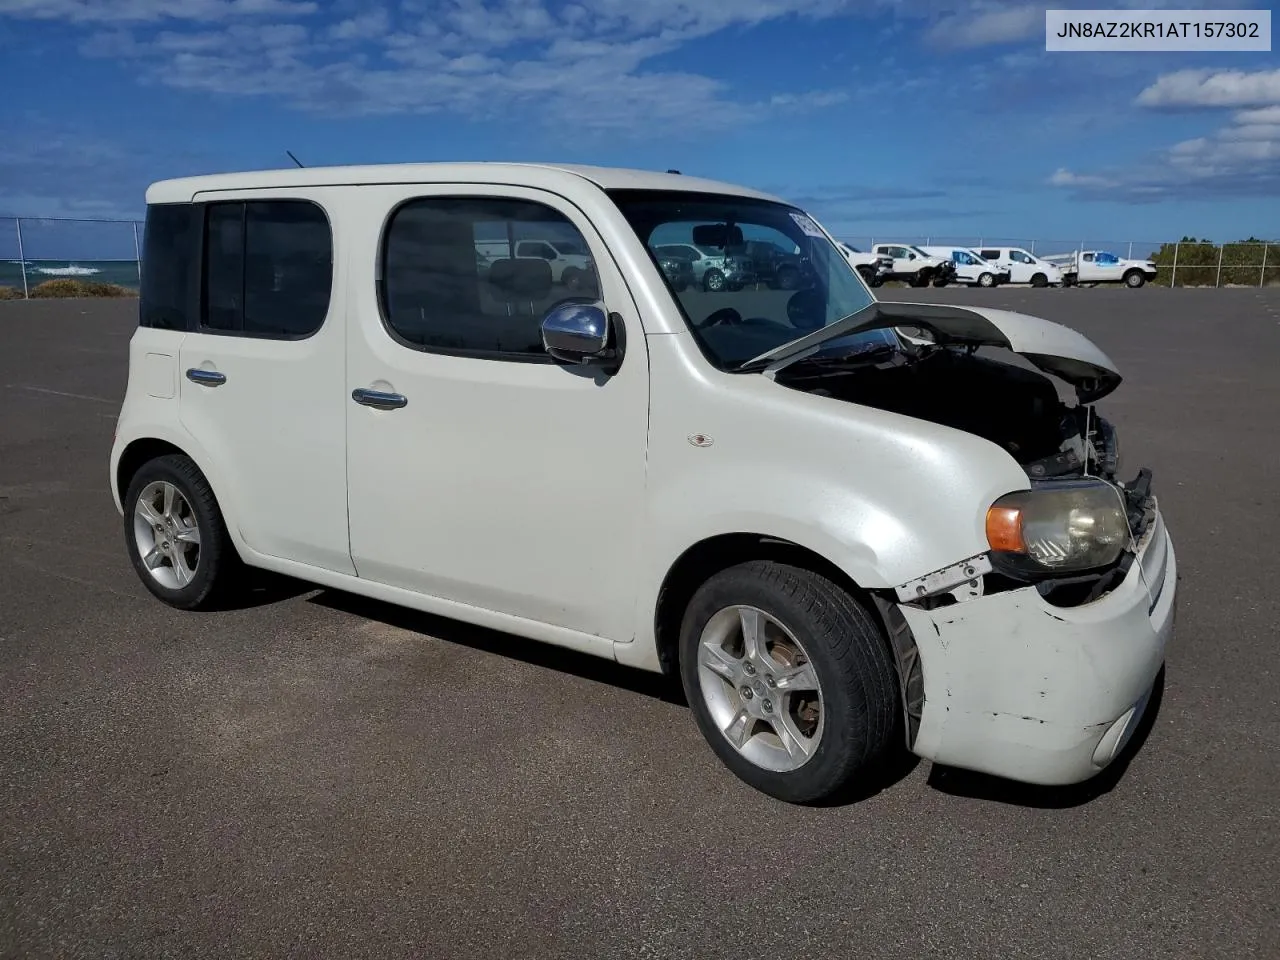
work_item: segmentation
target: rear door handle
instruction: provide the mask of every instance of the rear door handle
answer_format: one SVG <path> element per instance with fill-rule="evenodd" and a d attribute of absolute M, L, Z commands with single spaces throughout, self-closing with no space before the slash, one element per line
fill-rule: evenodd
<path fill-rule="evenodd" d="M 226 382 L 226 376 L 222 373 L 217 371 L 198 368 L 191 368 L 186 371 L 186 377 L 194 383 L 210 386 L 217 386 Z"/>
<path fill-rule="evenodd" d="M 407 398 L 401 394 L 374 390 L 365 388 L 358 388 L 352 391 L 352 399 L 357 403 L 378 409 L 396 409 L 403 408 L 407 403 Z"/>

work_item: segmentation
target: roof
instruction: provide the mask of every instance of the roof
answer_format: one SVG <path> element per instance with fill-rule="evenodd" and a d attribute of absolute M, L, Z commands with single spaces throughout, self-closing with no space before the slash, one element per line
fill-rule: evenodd
<path fill-rule="evenodd" d="M 145 195 L 148 203 L 189 201 L 198 192 L 358 184 L 468 182 L 505 183 L 549 187 L 579 185 L 583 179 L 605 190 L 620 189 L 682 190 L 718 193 L 771 200 L 779 198 L 742 186 L 683 175 L 632 169 L 568 164 L 482 162 L 418 163 L 286 168 L 218 174 L 163 180 L 152 184 Z"/>

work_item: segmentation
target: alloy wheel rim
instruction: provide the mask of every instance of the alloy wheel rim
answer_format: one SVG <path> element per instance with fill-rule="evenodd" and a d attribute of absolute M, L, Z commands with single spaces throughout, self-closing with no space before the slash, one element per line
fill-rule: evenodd
<path fill-rule="evenodd" d="M 140 493 L 135 506 L 133 521 L 133 533 L 137 550 L 143 566 L 154 580 L 162 586 L 172 590 L 182 589 L 192 582 L 199 568 L 201 538 L 197 520 L 191 505 L 177 486 L 167 481 L 159 480 L 147 484 Z"/>
<path fill-rule="evenodd" d="M 699 637 L 697 663 L 700 691 L 713 723 L 736 752 L 763 769 L 784 774 L 800 768 L 816 754 L 826 721 L 821 687 L 811 659 L 793 633 L 772 615 L 746 604 L 724 607 L 710 618 Z"/>

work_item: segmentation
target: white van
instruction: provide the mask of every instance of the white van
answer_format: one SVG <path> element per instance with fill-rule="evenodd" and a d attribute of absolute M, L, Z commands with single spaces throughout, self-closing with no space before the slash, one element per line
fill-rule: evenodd
<path fill-rule="evenodd" d="M 985 288 L 994 287 L 1009 282 L 1010 271 L 981 257 L 977 252 L 967 248 L 935 245 L 920 247 L 924 252 L 933 256 L 951 260 L 955 265 L 955 282 Z"/>
<path fill-rule="evenodd" d="M 139 325 L 130 342 L 128 386 L 110 455 L 109 481 L 137 576 L 160 601 L 184 610 L 225 604 L 248 566 L 505 631 L 518 643 L 542 641 L 681 678 L 695 721 L 718 757 L 746 783 L 788 802 L 813 802 L 873 774 L 891 751 L 905 749 L 938 762 L 1046 785 L 1082 781 L 1109 765 L 1136 727 L 1161 669 L 1173 624 L 1177 562 L 1145 469 L 1121 482 L 1116 432 L 1094 405 L 1121 382 L 1111 359 L 1076 331 L 1029 316 L 993 309 L 877 301 L 825 229 L 795 205 L 753 190 L 684 176 L 592 167 L 478 163 L 275 170 L 163 181 L 148 188 Z M 653 249 L 673 242 L 720 250 L 748 239 L 801 250 L 808 266 L 800 289 L 673 290 Z M 501 255 L 481 270 L 475 238 L 519 225 L 581 240 L 594 271 L 578 292 L 556 286 L 546 260 Z M 1077 400 L 1062 403 L 1051 377 L 1071 385 Z M 1024 354 L 1039 371 L 985 353 Z"/>
<path fill-rule="evenodd" d="M 1060 267 L 1021 248 L 1013 247 L 982 247 L 976 251 L 981 257 L 1010 272 L 1010 278 L 1007 282 L 1019 284 L 1025 283 L 1035 287 L 1062 286 L 1064 278 Z"/>

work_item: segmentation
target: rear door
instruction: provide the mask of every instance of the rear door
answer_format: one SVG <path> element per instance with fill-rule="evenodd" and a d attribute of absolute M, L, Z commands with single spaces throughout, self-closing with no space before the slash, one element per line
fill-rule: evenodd
<path fill-rule="evenodd" d="M 324 190 L 290 190 L 287 195 L 245 192 L 196 197 L 204 220 L 201 262 L 204 287 L 198 317 L 180 347 L 179 413 L 183 424 L 218 466 L 224 489 L 218 490 L 247 545 L 259 553 L 354 575 L 348 546 L 345 459 L 343 272 Z"/>

